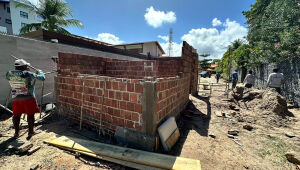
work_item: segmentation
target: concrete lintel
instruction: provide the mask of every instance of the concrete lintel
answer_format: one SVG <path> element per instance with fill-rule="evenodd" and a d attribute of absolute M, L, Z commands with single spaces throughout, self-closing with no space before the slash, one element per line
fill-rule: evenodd
<path fill-rule="evenodd" d="M 156 83 L 154 82 L 150 82 L 146 81 L 143 85 L 143 89 L 142 108 L 142 121 L 143 119 L 142 132 L 143 132 L 148 135 L 154 136 L 156 132 L 157 125 L 156 122 L 157 118 L 156 111 L 157 100 L 156 87 Z"/>

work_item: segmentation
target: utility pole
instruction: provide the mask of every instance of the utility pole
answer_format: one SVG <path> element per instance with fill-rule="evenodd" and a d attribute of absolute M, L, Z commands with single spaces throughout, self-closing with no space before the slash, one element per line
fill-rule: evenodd
<path fill-rule="evenodd" d="M 173 36 L 173 32 L 172 28 L 170 28 L 169 37 L 169 46 L 168 51 L 169 49 L 169 54 L 168 54 L 170 58 L 172 56 L 172 52 L 173 48 L 172 50 Z"/>

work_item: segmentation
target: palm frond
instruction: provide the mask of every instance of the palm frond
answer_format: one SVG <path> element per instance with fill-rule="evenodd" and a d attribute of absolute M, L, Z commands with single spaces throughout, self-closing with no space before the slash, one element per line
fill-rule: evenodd
<path fill-rule="evenodd" d="M 40 23 L 31 23 L 33 24 L 28 24 L 21 28 L 20 30 L 20 34 L 22 34 L 30 32 L 35 30 L 39 30 L 42 29 L 42 24 Z"/>

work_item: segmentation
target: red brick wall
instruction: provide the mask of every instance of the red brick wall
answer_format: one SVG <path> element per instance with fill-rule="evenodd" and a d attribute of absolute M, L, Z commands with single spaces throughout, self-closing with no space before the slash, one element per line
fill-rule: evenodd
<path fill-rule="evenodd" d="M 191 77 L 190 80 L 190 93 L 194 95 L 198 94 L 197 93 L 198 77 L 198 55 L 195 50 L 194 48 L 184 41 L 183 43 L 182 52 L 182 57 L 183 63 L 182 61 L 183 71 L 185 73 L 189 73 Z"/>
<path fill-rule="evenodd" d="M 169 57 L 165 58 L 160 58 L 156 59 L 158 67 L 157 77 L 173 77 L 178 75 L 180 71 L 181 72 L 182 72 L 182 68 L 181 65 L 182 61 L 181 57 Z"/>
<path fill-rule="evenodd" d="M 117 79 L 108 77 L 100 76 L 86 77 L 85 81 L 83 76 L 60 75 L 60 73 L 57 78 L 57 99 L 62 113 L 74 119 L 79 121 L 80 117 L 81 107 L 83 106 L 82 112 L 84 116 L 82 121 L 86 124 L 92 125 L 99 128 L 100 120 L 100 115 L 102 111 L 102 117 L 104 128 L 115 130 L 117 125 L 141 131 L 141 120 L 142 108 L 141 99 L 143 91 L 143 86 L 140 81 L 136 80 Z M 104 87 L 104 101 L 102 101 L 103 89 Z M 86 84 L 83 90 L 83 80 Z M 102 103 L 103 105 L 103 113 L 102 110 Z"/>
<path fill-rule="evenodd" d="M 106 62 L 109 61 L 113 60 L 113 59 L 97 57 L 91 56 L 74 54 L 66 53 L 59 53 L 59 58 L 58 62 L 59 68 L 60 71 L 69 72 L 77 72 L 83 74 L 101 75 L 105 73 Z"/>
<path fill-rule="evenodd" d="M 186 74 L 181 77 L 164 78 L 158 79 L 158 83 L 156 84 L 157 102 L 156 109 L 157 119 L 157 123 L 159 123 L 163 118 L 172 116 L 182 110 L 189 99 L 189 85 L 190 75 Z"/>
<path fill-rule="evenodd" d="M 118 77 L 136 79 L 144 79 L 144 77 L 157 77 L 158 66 L 156 61 L 112 61 L 106 63 L 106 75 L 114 77 Z"/>

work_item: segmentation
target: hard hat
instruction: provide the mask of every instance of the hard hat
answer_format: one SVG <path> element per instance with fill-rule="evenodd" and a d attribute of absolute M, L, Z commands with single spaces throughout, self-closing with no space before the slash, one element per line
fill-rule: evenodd
<path fill-rule="evenodd" d="M 17 66 L 25 66 L 25 65 L 29 66 L 31 64 L 27 62 L 23 59 L 17 59 L 19 60 L 15 60 L 14 65 Z"/>

